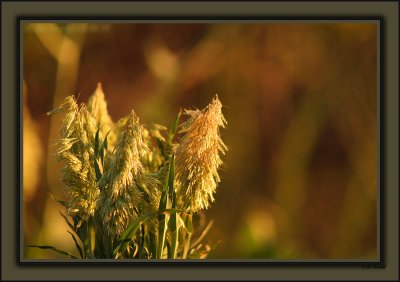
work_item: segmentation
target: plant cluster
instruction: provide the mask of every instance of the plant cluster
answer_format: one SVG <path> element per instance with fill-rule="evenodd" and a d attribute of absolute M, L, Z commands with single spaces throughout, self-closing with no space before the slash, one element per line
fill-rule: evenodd
<path fill-rule="evenodd" d="M 219 181 L 218 169 L 222 163 L 219 154 L 224 154 L 227 149 L 220 137 L 219 128 L 225 126 L 226 122 L 221 111 L 222 106 L 217 95 L 204 110 L 184 110 L 183 114 L 188 118 L 180 124 L 181 111 L 177 116 L 169 130 L 164 126 L 156 124 L 142 125 L 134 110 L 127 116 L 114 123 L 109 115 L 103 91 L 100 84 L 85 104 L 78 105 L 76 99 L 72 96 L 67 97 L 62 105 L 47 114 L 63 113 L 64 117 L 57 148 L 57 159 L 64 162 L 62 181 L 65 185 L 65 201 L 57 199 L 66 209 L 66 214 L 61 214 L 72 230 L 68 231 L 74 241 L 81 258 L 129 258 L 150 259 L 205 258 L 213 248 L 201 242 L 211 225 L 212 221 L 201 232 L 197 232 L 194 227 L 199 212 L 210 207 Z M 51 246 L 29 246 L 53 250 L 76 259 L 77 257 L 67 252 Z"/>

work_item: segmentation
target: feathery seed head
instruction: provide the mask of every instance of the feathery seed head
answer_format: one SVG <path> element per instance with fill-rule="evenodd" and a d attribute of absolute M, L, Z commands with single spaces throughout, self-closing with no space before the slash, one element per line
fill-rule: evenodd
<path fill-rule="evenodd" d="M 61 136 L 64 138 L 68 138 L 72 135 L 75 130 L 75 124 L 79 110 L 78 106 L 74 97 L 75 96 L 69 96 L 65 98 L 64 102 L 61 106 L 60 108 L 66 112 L 64 116 L 63 122 L 63 126 L 61 130 Z"/>
<path fill-rule="evenodd" d="M 141 195 L 136 186 L 136 180 L 141 177 L 143 166 L 139 159 L 148 149 L 144 141 L 142 131 L 142 127 L 136 114 L 132 111 L 125 126 L 125 130 L 121 132 L 117 140 L 114 152 L 105 164 L 105 173 L 99 182 L 99 186 L 104 190 L 100 202 L 102 216 L 110 234 L 114 235 L 118 235 L 122 233 L 127 225 L 135 216 L 134 208 L 139 204 Z"/>
<path fill-rule="evenodd" d="M 114 126 L 114 124 L 108 112 L 107 105 L 101 83 L 98 83 L 96 89 L 93 94 L 89 98 L 87 104 L 88 111 L 90 112 L 95 119 L 97 127 L 99 128 L 104 137 Z M 113 145 L 116 140 L 116 136 L 112 131 L 108 137 L 109 143 Z"/>
<path fill-rule="evenodd" d="M 92 165 L 94 159 L 93 152 L 93 142 L 96 130 L 96 126 L 95 121 L 84 105 L 79 108 L 74 97 L 69 95 L 65 100 L 61 107 L 65 112 L 61 134 L 62 138 L 58 143 L 58 147 L 57 156 L 59 160 L 65 160 L 65 165 L 63 169 L 64 174 L 62 179 L 65 185 L 65 192 L 68 197 L 68 214 L 72 216 L 77 215 L 85 220 L 90 216 L 94 215 L 96 204 L 99 194 L 99 190 L 97 186 L 95 172 Z"/>
<path fill-rule="evenodd" d="M 145 166 L 147 173 L 155 173 L 159 170 L 163 163 L 164 159 L 160 148 L 157 143 L 162 143 L 166 141 L 166 140 L 162 133 L 165 133 L 167 130 L 167 128 L 161 125 L 153 123 L 146 128 L 143 127 L 143 136 L 146 143 L 148 147 L 153 149 L 147 151 L 147 153 L 143 155 L 142 162 Z"/>
<path fill-rule="evenodd" d="M 204 110 L 185 110 L 184 114 L 188 115 L 189 119 L 181 125 L 180 133 L 184 133 L 176 152 L 176 175 L 178 190 L 178 200 L 180 204 L 194 212 L 204 209 L 207 209 L 214 200 L 214 195 L 217 185 L 220 180 L 217 170 L 222 163 L 219 152 L 223 154 L 228 150 L 220 137 L 219 131 L 219 127 L 225 127 L 226 121 L 222 114 L 222 104 L 216 95 L 210 104 Z"/>

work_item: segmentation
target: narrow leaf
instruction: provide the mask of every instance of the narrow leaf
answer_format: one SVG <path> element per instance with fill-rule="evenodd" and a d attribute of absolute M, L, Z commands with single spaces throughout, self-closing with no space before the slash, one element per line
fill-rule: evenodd
<path fill-rule="evenodd" d="M 103 146 L 107 151 L 108 149 L 108 136 L 111 131 L 111 129 L 106 135 L 103 145 Z"/>
<path fill-rule="evenodd" d="M 165 156 L 165 149 L 164 145 L 161 140 L 157 139 L 156 140 L 157 144 L 163 156 Z"/>
<path fill-rule="evenodd" d="M 103 143 L 102 144 L 100 150 L 100 157 L 102 166 L 104 167 L 104 158 L 105 154 L 108 149 L 108 143 L 107 139 L 110 132 L 110 130 L 106 135 L 106 136 Z"/>
<path fill-rule="evenodd" d="M 159 231 L 157 255 L 157 258 L 161 258 L 163 252 L 167 227 L 167 219 L 166 214 L 162 213 L 158 213 Z M 167 206 L 168 196 L 169 191 L 168 189 L 170 176 L 171 174 L 172 161 L 172 157 L 171 157 L 168 169 L 168 173 L 165 178 L 163 186 L 162 193 L 159 205 L 159 211 L 163 211 L 166 210 Z"/>
<path fill-rule="evenodd" d="M 174 154 L 173 154 L 170 159 L 170 163 L 168 179 L 168 185 L 169 195 L 172 202 L 173 205 L 175 201 L 174 196 L 174 167 L 175 163 Z M 175 208 L 174 205 L 173 208 Z"/>
<path fill-rule="evenodd" d="M 78 249 L 80 255 L 83 260 L 84 256 L 82 249 L 78 243 L 77 240 L 73 234 L 74 233 L 69 232 L 71 231 L 66 231 L 70 234 L 74 241 L 77 249 Z"/>
<path fill-rule="evenodd" d="M 90 250 L 90 252 L 93 256 L 94 255 L 95 245 L 95 231 L 93 219 L 90 218 L 88 228 L 89 228 L 88 232 L 90 237 L 90 246 L 89 244 Z"/>
<path fill-rule="evenodd" d="M 27 245 L 26 247 L 38 248 L 43 249 L 48 249 L 58 253 L 69 257 L 74 259 L 78 259 L 79 258 L 75 256 L 68 252 L 57 248 L 52 246 L 42 245 Z"/>
<path fill-rule="evenodd" d="M 96 161 L 99 155 L 99 133 L 100 129 L 99 128 L 96 132 L 95 138 L 94 151 L 94 158 Z"/>
<path fill-rule="evenodd" d="M 171 214 L 181 213 L 183 212 L 184 213 L 188 211 L 181 209 L 172 208 L 170 209 L 161 210 L 157 213 L 160 214 L 168 214 L 173 215 Z"/>
<path fill-rule="evenodd" d="M 149 218 L 151 214 L 146 214 L 139 217 L 130 224 L 124 232 L 119 238 L 117 242 L 116 246 L 113 251 L 113 256 L 117 255 L 118 252 L 123 251 L 124 251 L 127 245 L 127 244 L 136 232 L 140 226 L 140 224 L 144 222 Z"/>
<path fill-rule="evenodd" d="M 96 181 L 98 182 L 102 176 L 102 175 L 98 162 L 100 146 L 99 136 L 100 128 L 96 131 L 95 139 L 94 150 L 94 165 L 96 177 Z"/>
<path fill-rule="evenodd" d="M 187 232 L 192 233 L 193 231 L 192 219 L 191 215 L 188 215 L 183 218 L 184 226 L 187 231 Z"/>
<path fill-rule="evenodd" d="M 59 107 L 59 108 L 54 109 L 46 113 L 47 116 L 49 116 L 60 112 L 64 110 L 64 109 L 63 107 Z"/>
<path fill-rule="evenodd" d="M 178 214 L 175 212 L 171 214 L 171 216 L 169 224 L 172 235 L 172 240 L 169 254 L 170 258 L 175 259 L 177 254 L 178 238 L 178 231 L 177 218 Z M 170 171 L 169 176 L 169 194 L 171 199 L 172 205 L 172 209 L 176 209 L 176 195 L 174 187 L 174 168 L 175 164 L 174 153 L 171 157 Z"/>
<path fill-rule="evenodd" d="M 55 201 L 59 203 L 65 207 L 67 207 L 67 205 L 68 205 L 66 201 L 56 198 L 53 194 L 49 193 L 48 193 L 51 198 Z"/>
<path fill-rule="evenodd" d="M 168 139 L 171 143 L 177 131 L 178 126 L 179 122 L 179 121 L 181 114 L 182 111 L 180 110 L 171 127 L 168 135 Z"/>
<path fill-rule="evenodd" d="M 72 223 L 70 223 L 66 215 L 65 215 L 61 212 L 59 211 L 60 214 L 64 219 L 68 225 L 73 231 L 74 229 L 74 227 Z"/>
<path fill-rule="evenodd" d="M 95 158 L 94 163 L 94 165 L 96 177 L 96 180 L 97 182 L 101 179 L 102 175 L 99 165 L 97 160 Z"/>

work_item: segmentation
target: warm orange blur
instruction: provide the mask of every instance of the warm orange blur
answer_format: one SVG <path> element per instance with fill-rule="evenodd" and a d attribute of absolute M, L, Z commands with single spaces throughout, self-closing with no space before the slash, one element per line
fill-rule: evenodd
<path fill-rule="evenodd" d="M 24 236 L 26 244 L 51 244 L 74 252 L 74 244 L 58 211 L 63 209 L 48 197 L 48 192 L 62 197 L 61 166 L 54 158 L 54 144 L 58 136 L 61 116 L 48 117 L 44 114 L 59 105 L 66 95 L 76 94 L 84 103 L 95 89 L 98 82 L 102 83 L 112 118 L 116 120 L 135 110 L 143 123 L 155 122 L 169 126 L 180 108 L 204 108 L 217 92 L 229 125 L 222 132 L 222 138 L 230 150 L 223 158 L 225 164 L 220 174 L 222 179 L 213 207 L 205 213 L 207 220 L 214 219 L 214 224 L 206 239 L 219 244 L 211 258 L 281 258 L 285 259 L 320 258 L 376 258 L 377 254 L 377 68 L 377 24 L 264 23 L 259 24 L 27 24 L 24 28 L 23 48 L 24 100 L 24 207 Z M 52 252 L 30 249 L 25 253 L 28 258 L 52 257 Z"/>

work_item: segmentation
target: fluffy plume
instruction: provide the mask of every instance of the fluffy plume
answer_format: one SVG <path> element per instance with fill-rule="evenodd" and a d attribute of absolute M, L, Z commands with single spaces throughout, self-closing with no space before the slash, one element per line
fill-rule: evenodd
<path fill-rule="evenodd" d="M 219 131 L 226 123 L 221 111 L 222 106 L 216 95 L 204 110 L 185 110 L 184 114 L 189 117 L 178 127 L 181 111 L 169 130 L 162 125 L 152 124 L 145 127 L 139 123 L 139 119 L 133 111 L 128 115 L 114 124 L 108 113 L 103 91 L 99 83 L 97 89 L 88 100 L 87 107 L 83 104 L 79 106 L 73 96 L 67 97 L 62 105 L 49 113 L 65 112 L 57 152 L 58 159 L 64 161 L 63 178 L 67 198 L 66 207 L 69 216 L 73 217 L 75 234 L 79 237 L 84 246 L 84 255 L 81 248 L 77 243 L 78 250 L 83 258 L 166 258 L 184 258 L 201 256 L 199 246 L 190 245 L 190 234 L 195 232 L 188 227 L 193 225 L 192 216 L 188 216 L 187 211 L 195 212 L 209 208 L 213 200 L 219 180 L 218 169 L 222 163 L 219 153 L 225 154 L 227 149 L 220 137 Z M 140 228 L 132 231 L 132 241 L 127 242 L 118 240 L 130 224 L 140 218 Z M 173 140 L 178 128 L 181 137 L 178 143 Z M 209 228 L 208 226 L 195 242 L 199 242 Z M 171 160 L 175 160 L 172 167 Z M 205 249 L 207 253 L 212 249 Z"/>
<path fill-rule="evenodd" d="M 88 111 L 92 114 L 96 121 L 96 124 L 103 136 L 106 136 L 109 132 L 108 138 L 108 142 L 112 148 L 113 147 L 117 137 L 116 133 L 112 131 L 114 124 L 108 112 L 107 105 L 101 83 L 98 83 L 97 87 L 93 94 L 89 98 L 87 104 Z"/>
<path fill-rule="evenodd" d="M 143 156 L 142 161 L 145 166 L 148 173 L 156 173 L 160 168 L 163 164 L 164 159 L 161 151 L 157 143 L 161 144 L 166 141 L 162 133 L 165 133 L 167 130 L 167 128 L 161 125 L 155 124 L 151 124 L 147 129 L 143 127 L 143 134 L 146 144 L 153 149 L 149 151 Z"/>
<path fill-rule="evenodd" d="M 93 142 L 96 131 L 96 122 L 92 115 L 87 110 L 84 105 L 79 109 L 77 104 L 73 96 L 68 96 L 60 108 L 66 112 L 64 118 L 61 133 L 62 139 L 59 141 L 57 155 L 59 160 L 65 160 L 65 165 L 63 169 L 64 174 L 62 180 L 66 186 L 65 191 L 68 197 L 68 213 L 71 217 L 76 215 L 85 220 L 90 216 L 94 215 L 99 194 L 99 190 L 96 184 L 96 176 L 92 164 L 94 160 L 93 149 Z"/>
<path fill-rule="evenodd" d="M 104 223 L 107 228 L 110 235 L 120 235 L 125 229 L 128 223 L 135 218 L 135 210 L 140 204 L 141 194 L 136 185 L 135 180 L 140 178 L 143 171 L 143 167 L 140 158 L 148 149 L 143 139 L 142 128 L 139 123 L 138 116 L 132 111 L 126 124 L 125 129 L 120 135 L 117 140 L 114 152 L 106 161 L 105 166 L 105 173 L 98 183 L 102 190 L 102 195 L 100 201 L 101 213 Z"/>
<path fill-rule="evenodd" d="M 219 130 L 219 126 L 224 127 L 227 122 L 224 118 L 221 111 L 222 106 L 217 95 L 216 95 L 210 104 L 203 110 L 185 110 L 184 114 L 188 115 L 189 119 L 181 125 L 180 133 L 184 133 L 176 152 L 176 175 L 178 190 L 178 200 L 181 206 L 195 212 L 203 209 L 207 209 L 214 200 L 214 195 L 217 185 L 220 179 L 217 171 L 222 162 L 218 152 L 225 153 L 227 149 L 220 137 Z"/>

